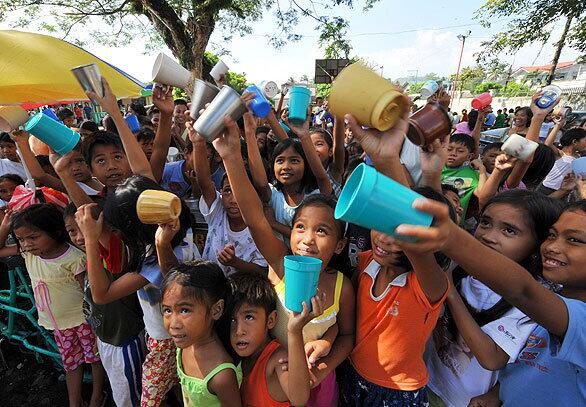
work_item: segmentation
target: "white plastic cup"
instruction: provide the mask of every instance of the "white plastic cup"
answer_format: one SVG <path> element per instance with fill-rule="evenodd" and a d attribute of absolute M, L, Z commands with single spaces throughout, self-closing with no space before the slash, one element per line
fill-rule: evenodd
<path fill-rule="evenodd" d="M 270 100 L 276 97 L 280 92 L 280 90 L 276 82 L 268 80 L 263 80 L 258 84 L 258 88 L 262 91 L 265 97 Z"/>
<path fill-rule="evenodd" d="M 157 57 L 153 66 L 152 72 L 153 82 L 164 85 L 168 85 L 184 89 L 187 89 L 191 73 L 185 68 L 163 53 L 160 53 Z"/>
<path fill-rule="evenodd" d="M 210 72 L 211 77 L 217 82 L 220 80 L 221 75 L 225 75 L 228 71 L 228 66 L 221 60 L 219 60 Z"/>
<path fill-rule="evenodd" d="M 438 91 L 439 87 L 438 83 L 436 81 L 432 80 L 428 80 L 423 86 L 420 91 L 421 98 L 423 99 L 427 99 Z"/>
<path fill-rule="evenodd" d="M 500 149 L 509 155 L 517 158 L 523 161 L 527 161 L 534 153 L 538 147 L 539 144 L 533 141 L 529 140 L 524 137 L 517 134 L 512 134 L 507 139 Z"/>

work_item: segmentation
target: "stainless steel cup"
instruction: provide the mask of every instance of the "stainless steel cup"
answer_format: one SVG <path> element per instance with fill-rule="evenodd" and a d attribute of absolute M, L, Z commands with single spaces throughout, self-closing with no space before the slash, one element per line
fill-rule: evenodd
<path fill-rule="evenodd" d="M 223 131 L 225 127 L 223 122 L 224 116 L 229 116 L 235 121 L 241 118 L 247 109 L 238 92 L 226 85 L 224 85 L 208 107 L 196 121 L 193 126 L 195 130 L 207 140 L 211 142 L 214 139 Z"/>
<path fill-rule="evenodd" d="M 104 95 L 104 90 L 102 82 L 102 77 L 99 70 L 98 66 L 93 63 L 92 64 L 84 65 L 73 68 L 71 70 L 72 73 L 76 78 L 85 92 L 92 91 L 102 98 Z"/>
<path fill-rule="evenodd" d="M 209 83 L 199 79 L 195 79 L 194 90 L 192 95 L 191 102 L 190 116 L 196 121 L 199 117 L 199 111 L 204 108 L 206 104 L 211 102 L 220 91 L 218 87 Z"/>

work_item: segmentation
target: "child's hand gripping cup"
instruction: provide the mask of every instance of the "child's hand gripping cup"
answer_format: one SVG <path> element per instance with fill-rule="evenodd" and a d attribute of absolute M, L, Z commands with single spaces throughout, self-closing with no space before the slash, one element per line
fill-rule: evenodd
<path fill-rule="evenodd" d="M 335 218 L 359 225 L 369 229 L 373 229 L 405 241 L 413 240 L 396 234 L 395 230 L 399 225 L 404 224 L 430 227 L 433 219 L 431 215 L 417 210 L 412 207 L 415 200 L 423 197 L 419 194 L 376 171 L 377 170 L 363 163 L 356 168 L 347 181 L 340 195 L 335 211 Z"/>
<path fill-rule="evenodd" d="M 263 118 L 267 116 L 271 109 L 271 105 L 259 87 L 252 85 L 245 89 L 245 92 L 251 92 L 255 94 L 254 98 L 251 102 L 251 110 L 253 111 L 254 115 L 258 117 Z"/>
<path fill-rule="evenodd" d="M 25 130 L 32 134 L 50 147 L 57 153 L 60 155 L 65 155 L 75 148 L 80 140 L 80 136 L 77 132 L 54 120 L 48 116 L 42 113 L 38 113 L 28 120 L 25 126 Z"/>
<path fill-rule="evenodd" d="M 355 63 L 343 69 L 334 80 L 328 100 L 329 109 L 334 116 L 343 117 L 350 112 L 360 124 L 382 131 L 386 131 L 393 127 L 398 120 L 409 107 L 408 99 L 396 88 L 389 82 L 371 69 L 359 63 Z"/>
<path fill-rule="evenodd" d="M 316 294 L 318 281 L 322 266 L 322 260 L 307 256 L 298 256 L 290 255 L 284 257 L 285 298 L 285 306 L 290 310 L 296 312 L 302 312 L 302 302 L 305 302 L 310 312 L 311 310 L 311 298 Z"/>
<path fill-rule="evenodd" d="M 182 207 L 180 198 L 170 192 L 159 190 L 145 190 L 140 195 L 136 204 L 136 209 L 138 217 L 142 223 L 149 224 L 164 224 L 176 219 L 180 216 Z"/>
<path fill-rule="evenodd" d="M 302 125 L 306 121 L 307 117 L 307 112 L 310 104 L 311 98 L 311 91 L 307 87 L 301 86 L 295 86 L 290 89 L 289 94 L 289 111 L 288 118 L 289 122 L 298 125 Z"/>
<path fill-rule="evenodd" d="M 28 112 L 23 108 L 19 106 L 0 106 L 0 131 L 6 132 L 10 132 L 14 130 L 18 130 L 20 126 L 24 125 L 29 119 Z"/>

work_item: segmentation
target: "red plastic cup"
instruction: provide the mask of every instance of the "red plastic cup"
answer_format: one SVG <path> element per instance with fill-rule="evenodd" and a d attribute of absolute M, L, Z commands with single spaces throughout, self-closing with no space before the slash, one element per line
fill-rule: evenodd
<path fill-rule="evenodd" d="M 489 106 L 492 102 L 492 97 L 490 93 L 486 92 L 479 95 L 473 99 L 471 104 L 473 108 L 477 110 L 481 110 Z"/>

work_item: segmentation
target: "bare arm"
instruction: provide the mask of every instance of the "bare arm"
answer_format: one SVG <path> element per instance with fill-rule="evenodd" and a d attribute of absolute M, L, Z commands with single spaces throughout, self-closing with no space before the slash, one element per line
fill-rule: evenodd
<path fill-rule="evenodd" d="M 171 133 L 172 117 L 174 106 L 172 92 L 172 86 L 165 89 L 155 86 L 153 90 L 153 102 L 160 112 L 160 118 L 159 123 L 153 144 L 152 154 L 150 160 L 150 164 L 154 178 L 158 183 L 161 179 L 163 174 L 169 148 L 171 141 Z"/>
<path fill-rule="evenodd" d="M 258 249 L 275 272 L 282 274 L 282 266 L 283 256 L 288 253 L 288 249 L 284 243 L 273 234 L 270 226 L 264 215 L 262 204 L 258 196 L 246 174 L 242 157 L 240 151 L 239 131 L 234 121 L 226 117 L 224 121 L 229 131 L 214 141 L 214 146 L 222 158 L 231 187 L 235 196 L 244 220 L 248 227 Z M 279 279 L 284 277 L 280 274 Z"/>
<path fill-rule="evenodd" d="M 29 134 L 24 131 L 16 131 L 11 134 L 12 138 L 18 146 L 25 164 L 34 180 L 42 183 L 46 186 L 62 192 L 66 192 L 66 189 L 60 179 L 47 174 L 40 165 L 32 151 L 29 144 Z"/>
<path fill-rule="evenodd" d="M 319 189 L 322 194 L 330 195 L 333 191 L 331 182 L 311 140 L 309 129 L 309 120 L 311 120 L 311 114 L 308 112 L 308 118 L 305 123 L 301 126 L 290 124 L 291 129 L 296 133 L 300 140 L 311 170 L 316 178 Z"/>
<path fill-rule="evenodd" d="M 433 253 L 421 254 L 416 254 L 406 251 L 405 253 L 409 259 L 412 265 L 418 281 L 430 304 L 435 304 L 443 298 L 449 286 L 445 272 L 440 268 L 435 259 Z"/>
<path fill-rule="evenodd" d="M 334 123 L 333 136 L 333 159 L 330 168 L 333 177 L 337 182 L 341 183 L 344 171 L 345 152 L 344 145 L 344 138 L 345 128 L 344 119 L 339 117 L 335 117 Z"/>
<path fill-rule="evenodd" d="M 171 268 L 179 263 L 175 254 L 171 243 L 173 239 L 180 227 L 179 219 L 176 219 L 168 223 L 164 224 L 158 226 L 155 236 L 155 244 L 158 262 L 162 275 L 166 276 Z"/>
<path fill-rule="evenodd" d="M 155 180 L 150 164 L 145 155 L 136 138 L 131 131 L 124 119 L 118 107 L 116 98 L 106 80 L 102 78 L 105 94 L 103 98 L 92 92 L 88 92 L 88 96 L 98 101 L 102 107 L 112 118 L 118 131 L 133 174 L 140 175 Z"/>
<path fill-rule="evenodd" d="M 544 142 L 545 145 L 549 146 L 553 146 L 557 133 L 560 131 L 565 123 L 565 120 L 561 119 L 556 121 L 554 126 L 550 131 L 547 136 L 547 137 Z"/>
<path fill-rule="evenodd" d="M 264 202 L 268 202 L 271 197 L 271 191 L 268 185 L 268 181 L 262 160 L 262 158 L 256 142 L 256 124 L 253 115 L 250 113 L 245 113 L 244 118 L 245 136 L 249 167 L 254 185 L 261 196 L 261 200 Z"/>
<path fill-rule="evenodd" d="M 289 138 L 287 134 L 284 129 L 279 122 L 272 108 L 266 118 L 268 122 L 270 127 L 275 135 L 279 140 L 283 140 Z"/>
<path fill-rule="evenodd" d="M 424 148 L 420 149 L 420 159 L 422 174 L 420 185 L 424 186 L 428 186 L 441 193 L 442 192 L 441 181 L 441 173 L 447 157 L 446 151 L 442 146 L 439 140 L 435 140 L 432 144 Z"/>
<path fill-rule="evenodd" d="M 78 209 L 81 205 L 94 203 L 92 200 L 73 178 L 70 172 L 71 154 L 69 153 L 63 156 L 60 156 L 53 152 L 50 156 L 50 161 L 59 177 L 70 199 Z"/>
<path fill-rule="evenodd" d="M 209 381 L 208 386 L 213 395 L 214 393 L 220 402 L 220 406 L 225 407 L 240 407 L 242 404 L 239 388 L 235 372 L 231 369 L 225 369 L 218 373 Z"/>
<path fill-rule="evenodd" d="M 480 149 L 480 140 L 482 127 L 489 112 L 493 109 L 489 106 L 484 109 L 480 110 L 478 116 L 475 126 L 471 133 L 471 135 L 475 142 L 475 147 L 473 152 L 475 156 L 478 156 Z"/>
<path fill-rule="evenodd" d="M 193 158 L 193 167 L 195 171 L 197 182 L 202 193 L 202 197 L 209 209 L 216 199 L 217 195 L 215 186 L 213 183 L 209 163 L 207 159 L 207 150 L 205 140 L 194 130 L 191 122 L 186 122 L 187 127 L 190 140 L 192 141 L 193 147 L 192 160 Z"/>
<path fill-rule="evenodd" d="M 456 289 L 452 286 L 450 290 L 446 301 L 450 309 L 453 318 L 460 334 L 482 367 L 488 370 L 495 371 L 504 367 L 507 363 L 509 359 L 509 355 L 500 348 L 489 335 L 484 332 L 476 322 L 470 313 Z"/>

